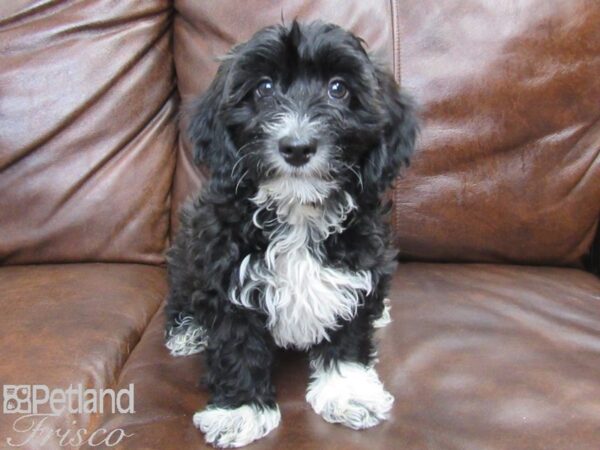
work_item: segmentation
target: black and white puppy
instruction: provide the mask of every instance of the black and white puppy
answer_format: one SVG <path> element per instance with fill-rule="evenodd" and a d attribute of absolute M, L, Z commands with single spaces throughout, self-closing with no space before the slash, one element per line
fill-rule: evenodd
<path fill-rule="evenodd" d="M 248 42 L 236 46 L 224 59 L 211 86 L 192 107 L 189 129 L 196 161 L 209 167 L 213 176 L 196 199 L 182 210 L 180 233 L 167 257 L 170 287 L 167 311 L 167 345 L 173 355 L 187 355 L 204 350 L 206 365 L 205 381 L 213 397 L 206 409 L 194 415 L 194 422 L 209 443 L 222 447 L 239 447 L 264 436 L 281 422 L 271 375 L 276 348 L 308 349 L 312 368 L 306 399 L 325 420 L 358 429 L 374 426 L 389 415 L 393 401 L 374 369 L 373 323 L 384 314 L 384 301 L 397 256 L 391 244 L 382 196 L 413 152 L 416 128 L 411 105 L 390 74 L 368 57 L 361 40 L 338 26 L 317 22 L 302 24 L 295 22 L 290 26 L 271 26 L 256 33 Z"/>

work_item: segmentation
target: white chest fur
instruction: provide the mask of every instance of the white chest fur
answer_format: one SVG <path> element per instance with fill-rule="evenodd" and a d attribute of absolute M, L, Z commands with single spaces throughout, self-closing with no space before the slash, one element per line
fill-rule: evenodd
<path fill-rule="evenodd" d="M 323 265 L 322 242 L 329 234 L 342 231 L 341 224 L 354 206 L 349 196 L 347 202 L 329 210 L 303 204 L 289 204 L 283 209 L 278 208 L 279 226 L 270 236 L 271 240 L 263 257 L 247 255 L 240 266 L 240 286 L 231 293 L 231 301 L 247 307 L 253 307 L 252 297 L 258 293 L 260 305 L 268 314 L 268 327 L 277 345 L 281 347 L 292 347 L 304 349 L 329 338 L 329 333 L 337 327 L 340 320 L 349 320 L 355 315 L 363 294 L 370 292 L 372 288 L 371 274 L 366 271 L 353 272 Z"/>

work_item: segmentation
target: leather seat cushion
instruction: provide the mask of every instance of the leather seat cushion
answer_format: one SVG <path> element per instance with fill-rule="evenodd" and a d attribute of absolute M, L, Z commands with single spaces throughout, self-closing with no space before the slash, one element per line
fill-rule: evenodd
<path fill-rule="evenodd" d="M 152 266 L 121 264 L 72 264 L 68 265 L 18 266 L 0 268 L 0 284 L 2 291 L 0 302 L 0 319 L 2 331 L 0 335 L 0 379 L 2 385 L 29 385 L 42 384 L 52 388 L 66 389 L 71 385 L 97 389 L 114 387 L 117 383 L 120 370 L 165 296 L 166 286 L 164 269 Z M 87 415 L 65 415 L 47 418 L 45 425 L 53 429 L 82 428 L 92 431 L 97 424 L 98 417 Z M 23 442 L 29 434 L 13 432 L 13 424 L 18 414 L 0 414 L 0 448 L 12 437 L 17 442 Z M 46 443 L 33 439 L 20 448 L 61 448 L 56 437 Z"/>
<path fill-rule="evenodd" d="M 600 280 L 577 269 L 482 265 L 452 265 L 412 263 L 399 266 L 391 294 L 393 323 L 379 331 L 380 346 L 378 370 L 387 387 L 396 397 L 392 419 L 374 429 L 358 432 L 326 423 L 312 411 L 304 399 L 308 374 L 306 357 L 298 353 L 283 353 L 275 375 L 282 416 L 281 426 L 251 448 L 260 449 L 367 449 L 399 448 L 506 449 L 589 448 L 590 442 L 600 442 L 598 415 L 600 408 Z M 119 428 L 135 435 L 122 441 L 120 448 L 159 448 L 164 449 L 205 448 L 202 434 L 192 426 L 192 414 L 206 405 L 207 393 L 198 383 L 204 366 L 200 355 L 178 358 L 170 357 L 163 345 L 163 316 L 157 315 L 123 369 L 120 380 L 121 388 L 133 382 L 136 389 L 136 414 L 107 417 L 102 426 L 108 431 Z"/>

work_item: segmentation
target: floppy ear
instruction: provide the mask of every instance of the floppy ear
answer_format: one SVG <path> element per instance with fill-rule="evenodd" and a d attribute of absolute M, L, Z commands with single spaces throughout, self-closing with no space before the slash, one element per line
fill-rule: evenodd
<path fill-rule="evenodd" d="M 371 150 L 363 164 L 363 182 L 366 186 L 370 186 L 380 193 L 389 187 L 399 172 L 400 168 L 409 164 L 414 148 L 418 127 L 411 99 L 400 91 L 399 87 L 392 75 L 381 69 L 377 69 L 376 76 L 379 90 L 378 94 L 380 106 L 383 111 L 383 126 L 379 146 Z"/>
<path fill-rule="evenodd" d="M 222 118 L 222 112 L 226 96 L 227 79 L 232 61 L 226 60 L 219 68 L 216 76 L 207 90 L 191 105 L 190 112 L 191 116 L 187 131 L 189 138 L 193 145 L 193 156 L 196 164 L 206 164 L 213 173 L 226 170 L 226 168 L 231 168 L 235 157 L 235 148 Z"/>

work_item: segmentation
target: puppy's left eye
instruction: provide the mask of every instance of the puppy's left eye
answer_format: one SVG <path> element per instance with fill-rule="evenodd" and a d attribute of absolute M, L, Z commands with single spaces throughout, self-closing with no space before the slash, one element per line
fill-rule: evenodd
<path fill-rule="evenodd" d="M 335 100 L 340 100 L 344 99 L 348 96 L 349 92 L 347 87 L 344 81 L 336 78 L 330 81 L 328 87 L 328 93 L 329 97 Z"/>
<path fill-rule="evenodd" d="M 255 93 L 258 98 L 262 98 L 272 96 L 274 92 L 274 85 L 272 80 L 270 79 L 263 79 L 257 86 L 255 90 Z"/>

